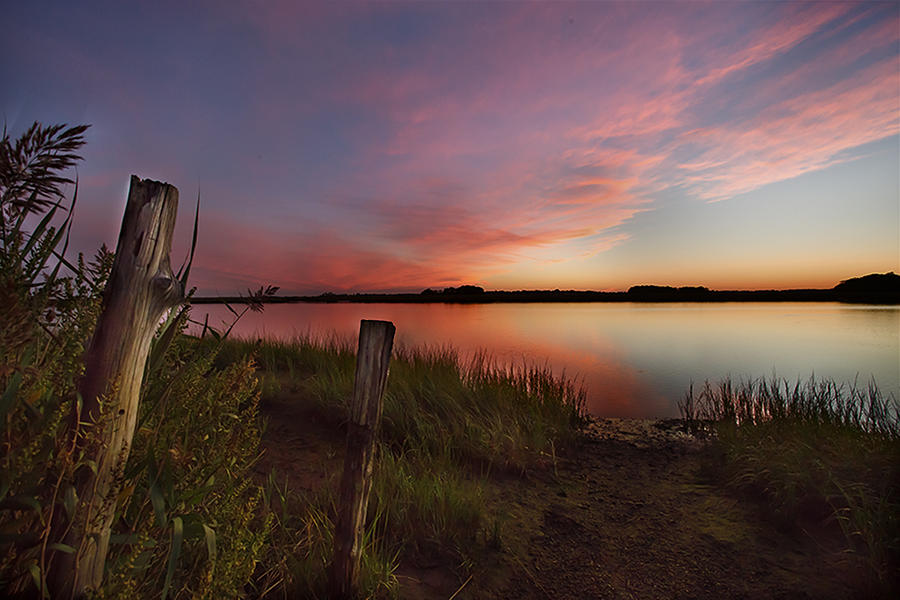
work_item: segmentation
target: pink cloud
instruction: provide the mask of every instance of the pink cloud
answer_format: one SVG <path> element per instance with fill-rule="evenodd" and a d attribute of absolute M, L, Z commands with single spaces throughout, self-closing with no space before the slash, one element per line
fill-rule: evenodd
<path fill-rule="evenodd" d="M 738 47 L 730 54 L 724 53 L 724 59 L 718 62 L 703 76 L 694 83 L 701 86 L 716 82 L 733 73 L 768 60 L 791 49 L 830 22 L 843 16 L 849 11 L 851 5 L 834 3 L 829 4 L 785 6 L 785 14 L 761 33 L 754 32 L 753 37 L 742 47 Z"/>
<path fill-rule="evenodd" d="M 840 32 L 862 17 L 845 18 L 849 5 L 827 5 L 809 11 L 809 7 L 790 8 L 791 14 L 759 33 L 719 49 L 710 65 L 700 75 L 681 69 L 680 80 L 643 101 L 637 98 L 587 127 L 577 127 L 568 131 L 574 145 L 564 155 L 573 164 L 587 164 L 592 153 L 601 153 L 607 139 L 618 136 L 630 136 L 633 151 L 620 154 L 629 164 L 619 166 L 638 178 L 646 194 L 676 184 L 686 184 L 700 199 L 720 199 L 852 159 L 851 149 L 898 134 L 900 72 L 895 55 L 817 90 L 814 82 L 829 78 L 835 81 L 834 70 L 850 69 L 855 61 L 873 49 L 895 47 L 899 38 L 895 23 L 882 21 L 860 29 L 841 43 L 828 46 L 818 58 L 802 63 L 784 75 L 760 82 L 761 88 L 748 90 L 748 94 L 768 101 L 768 107 L 744 120 L 704 126 L 702 107 L 708 88 L 726 78 L 791 50 L 827 25 Z M 675 158 L 686 153 L 692 158 L 680 161 Z"/>
<path fill-rule="evenodd" d="M 900 81 L 894 60 L 885 60 L 852 77 L 823 90 L 801 95 L 773 105 L 744 128 L 715 127 L 697 129 L 684 134 L 680 141 L 698 143 L 707 149 L 693 161 L 679 165 L 686 173 L 685 180 L 695 185 L 699 196 L 706 199 L 720 199 L 852 159 L 852 155 L 840 155 L 845 151 L 900 133 L 900 100 L 896 94 Z"/>

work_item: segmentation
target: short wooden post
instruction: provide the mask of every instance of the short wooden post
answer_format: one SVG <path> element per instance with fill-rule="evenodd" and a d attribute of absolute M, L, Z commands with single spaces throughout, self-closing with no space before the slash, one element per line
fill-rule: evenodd
<path fill-rule="evenodd" d="M 140 390 L 147 356 L 153 336 L 165 311 L 183 300 L 184 291 L 172 272 L 169 256 L 177 212 L 178 192 L 173 185 L 132 177 L 113 267 L 104 294 L 102 312 L 85 356 L 85 373 L 78 386 L 82 401 L 80 416 L 81 423 L 93 423 L 96 428 L 79 441 L 96 463 L 96 471 L 83 468 L 77 486 L 79 502 L 65 542 L 77 550 L 74 554 L 57 553 L 51 566 L 50 578 L 55 598 L 79 598 L 102 583 L 103 573 L 122 475 L 128 456 L 138 413 Z"/>
<path fill-rule="evenodd" d="M 347 449 L 341 483 L 335 531 L 335 550 L 330 576 L 331 598 L 351 598 L 357 593 L 361 544 L 365 525 L 367 505 L 371 486 L 376 434 L 379 426 L 395 328 L 391 322 L 363 320 L 360 326 L 359 342 L 356 366 L 354 390 L 351 407 L 351 418 L 348 426 Z"/>

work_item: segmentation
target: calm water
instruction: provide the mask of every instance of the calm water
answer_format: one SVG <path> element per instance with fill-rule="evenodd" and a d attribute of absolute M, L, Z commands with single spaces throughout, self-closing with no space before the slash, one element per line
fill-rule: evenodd
<path fill-rule="evenodd" d="M 549 364 L 555 372 L 579 378 L 586 388 L 589 411 L 598 416 L 651 417 L 677 416 L 676 402 L 691 385 L 730 375 L 734 379 L 775 375 L 786 378 L 830 377 L 838 381 L 867 383 L 873 376 L 881 390 L 900 399 L 900 307 L 818 303 L 630 304 L 457 304 L 296 304 L 267 306 L 264 314 L 248 313 L 233 331 L 243 337 L 288 338 L 299 335 L 356 337 L 360 319 L 392 320 L 397 328 L 397 343 L 407 345 L 453 345 L 463 356 L 485 349 L 501 362 Z M 230 315 L 223 306 L 202 305 L 194 307 L 194 320 L 209 312 L 211 325 L 228 319 Z"/>

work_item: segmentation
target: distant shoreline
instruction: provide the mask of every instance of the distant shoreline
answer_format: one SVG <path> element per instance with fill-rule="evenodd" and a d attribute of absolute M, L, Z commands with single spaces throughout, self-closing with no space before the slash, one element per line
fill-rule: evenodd
<path fill-rule="evenodd" d="M 737 302 L 836 302 L 874 304 L 900 304 L 900 300 L 895 296 L 891 299 L 883 295 L 857 296 L 851 299 L 843 298 L 832 290 L 812 290 L 715 291 L 709 291 L 703 294 L 636 294 L 629 292 L 565 291 L 488 291 L 478 294 L 441 294 L 432 296 L 412 293 L 392 294 L 324 294 L 317 296 L 278 296 L 261 299 L 260 302 L 268 304 L 315 303 L 391 303 L 420 304 L 433 303 L 456 304 L 523 303 L 672 303 L 684 302 L 713 303 Z M 196 297 L 191 299 L 191 304 L 246 304 L 249 298 L 238 296 Z"/>
<path fill-rule="evenodd" d="M 192 304 L 294 303 L 438 303 L 451 304 L 591 302 L 596 303 L 628 302 L 645 303 L 698 302 L 832 302 L 876 304 L 900 304 L 900 276 L 892 273 L 872 274 L 843 281 L 830 289 L 754 290 L 712 290 L 699 286 L 676 287 L 651 285 L 639 285 L 622 292 L 551 290 L 487 291 L 478 286 L 466 285 L 439 290 L 427 289 L 419 293 L 372 293 L 338 294 L 328 292 L 315 296 L 277 296 L 266 294 L 247 296 L 196 297 L 191 299 Z"/>
<path fill-rule="evenodd" d="M 657 302 L 757 302 L 808 301 L 834 301 L 835 297 L 831 290 L 749 291 L 724 291 L 698 295 L 686 295 L 650 297 L 631 294 L 626 292 L 566 291 L 557 292 L 536 290 L 532 291 L 488 291 L 478 294 L 455 294 L 425 295 L 414 293 L 369 293 L 347 294 L 324 294 L 317 296 L 278 296 L 261 299 L 261 303 L 272 304 L 311 303 L 405 303 L 428 304 L 433 303 L 456 304 L 520 303 L 611 303 L 634 302 L 652 303 Z M 212 304 L 221 303 L 236 304 L 247 303 L 248 298 L 239 296 L 197 297 L 191 299 L 191 304 Z"/>

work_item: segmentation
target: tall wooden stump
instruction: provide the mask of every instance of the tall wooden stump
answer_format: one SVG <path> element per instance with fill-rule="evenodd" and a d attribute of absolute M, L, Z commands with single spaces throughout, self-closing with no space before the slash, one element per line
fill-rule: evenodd
<path fill-rule="evenodd" d="M 368 500 L 371 486 L 376 434 L 380 423 L 383 401 L 383 394 L 386 384 L 395 328 L 391 322 L 365 320 L 361 322 L 350 422 L 348 426 L 347 449 L 341 483 L 335 532 L 335 552 L 330 574 L 331 598 L 352 598 L 358 590 L 359 562 Z"/>
<path fill-rule="evenodd" d="M 83 469 L 77 483 L 78 505 L 65 542 L 77 550 L 74 554 L 57 554 L 51 568 L 50 578 L 56 598 L 78 598 L 101 584 L 122 474 L 128 457 L 138 413 L 140 389 L 150 343 L 165 311 L 183 300 L 184 291 L 172 272 L 169 256 L 177 212 L 178 192 L 173 185 L 132 177 L 113 267 L 104 294 L 102 312 L 85 356 L 85 373 L 78 386 L 82 401 L 80 422 L 91 424 L 89 434 L 78 442 L 95 459 L 96 471 Z"/>

